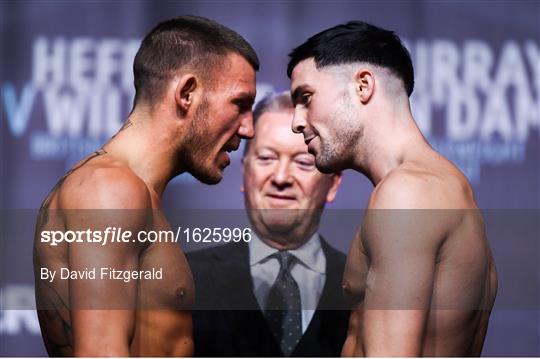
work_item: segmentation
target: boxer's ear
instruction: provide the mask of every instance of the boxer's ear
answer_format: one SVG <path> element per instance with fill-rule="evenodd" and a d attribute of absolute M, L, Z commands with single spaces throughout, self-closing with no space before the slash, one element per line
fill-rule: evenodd
<path fill-rule="evenodd" d="M 195 91 L 199 85 L 197 78 L 192 74 L 186 74 L 179 79 L 176 85 L 175 92 L 175 101 L 179 111 L 185 115 L 193 104 L 194 100 L 194 95 Z"/>
<path fill-rule="evenodd" d="M 361 68 L 355 75 L 355 82 L 356 92 L 362 104 L 367 104 L 373 95 L 375 87 L 375 79 L 372 71 L 365 68 Z"/>

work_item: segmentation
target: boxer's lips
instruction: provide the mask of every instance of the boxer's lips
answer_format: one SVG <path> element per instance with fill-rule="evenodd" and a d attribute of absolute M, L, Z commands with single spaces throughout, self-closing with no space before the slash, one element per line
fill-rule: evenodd
<path fill-rule="evenodd" d="M 316 137 L 312 137 L 309 141 L 306 141 L 308 153 L 313 154 L 311 155 L 317 156 L 317 153 L 315 149 L 315 142 L 312 140 Z"/>
<path fill-rule="evenodd" d="M 231 145 L 231 144 L 223 146 L 219 152 L 221 157 L 223 157 L 225 162 L 222 165 L 222 170 L 226 167 L 231 163 L 231 159 L 229 157 L 228 153 L 230 153 L 237 150 L 239 146 L 241 145 L 237 143 Z"/>
<path fill-rule="evenodd" d="M 313 137 L 305 138 L 304 140 L 305 144 L 309 146 L 309 143 L 317 136 L 311 136 Z"/>
<path fill-rule="evenodd" d="M 226 151 L 222 150 L 223 151 L 220 151 L 218 156 L 219 156 L 221 162 L 220 165 L 221 169 L 223 169 L 229 165 L 230 163 L 230 158 Z"/>
<path fill-rule="evenodd" d="M 222 166 L 222 168 L 223 168 L 227 167 L 230 163 L 230 159 L 227 153 L 230 153 L 237 150 L 239 147 L 239 142 L 237 143 L 225 145 L 220 151 L 220 154 L 223 154 L 224 159 L 225 157 L 225 162 Z"/>
<path fill-rule="evenodd" d="M 222 150 L 223 151 L 230 153 L 235 151 L 238 150 L 239 146 L 239 144 L 235 144 L 237 145 L 232 145 L 224 147 Z"/>

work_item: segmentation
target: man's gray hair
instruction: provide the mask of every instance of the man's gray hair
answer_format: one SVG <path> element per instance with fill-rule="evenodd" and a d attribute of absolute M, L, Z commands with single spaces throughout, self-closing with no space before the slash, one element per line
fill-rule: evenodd
<path fill-rule="evenodd" d="M 289 91 L 285 91 L 280 93 L 272 93 L 267 95 L 260 101 L 256 104 L 253 113 L 253 127 L 255 128 L 257 122 L 260 117 L 265 113 L 280 113 L 294 110 L 294 106 Z M 243 156 L 245 156 L 248 152 L 251 140 L 247 140 L 244 147 Z M 257 135 L 255 132 L 255 136 Z"/>

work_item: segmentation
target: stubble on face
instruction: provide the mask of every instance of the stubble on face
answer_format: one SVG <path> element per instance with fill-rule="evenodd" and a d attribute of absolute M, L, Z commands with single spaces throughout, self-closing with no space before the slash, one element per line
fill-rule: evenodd
<path fill-rule="evenodd" d="M 205 141 L 206 135 L 208 129 L 209 121 L 208 117 L 209 113 L 210 105 L 206 95 L 202 100 L 195 113 L 192 121 L 187 131 L 182 158 L 187 168 L 188 172 L 194 176 L 198 180 L 205 184 L 211 185 L 219 183 L 223 177 L 221 170 L 214 167 L 212 159 L 207 156 L 213 148 L 213 144 Z"/>
<path fill-rule="evenodd" d="M 320 145 L 320 150 L 315 159 L 316 166 L 320 172 L 328 174 L 339 172 L 350 167 L 356 146 L 363 133 L 363 129 L 356 121 L 355 111 L 350 94 L 345 90 L 336 97 L 339 99 L 333 107 L 336 111 L 328 114 L 326 121 L 330 129 L 325 137 L 319 135 Z"/>

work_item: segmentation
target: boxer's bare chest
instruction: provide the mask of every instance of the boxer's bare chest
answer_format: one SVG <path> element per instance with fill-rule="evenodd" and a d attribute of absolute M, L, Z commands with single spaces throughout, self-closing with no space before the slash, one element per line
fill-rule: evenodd
<path fill-rule="evenodd" d="M 190 269 L 184 254 L 181 249 L 180 244 L 168 239 L 173 238 L 170 236 L 163 236 L 160 241 L 153 243 L 146 248 L 141 256 L 139 264 L 139 270 L 149 279 L 141 278 L 139 284 L 139 301 L 140 309 L 166 309 L 183 310 L 188 309 L 193 302 L 194 298 L 194 288 L 193 281 Z M 153 231 L 157 233 L 164 233 L 172 229 L 160 210 L 154 210 L 153 221 L 151 228 L 147 231 Z"/>
<path fill-rule="evenodd" d="M 342 284 L 345 296 L 349 304 L 354 308 L 363 301 L 365 295 L 367 275 L 369 267 L 369 261 L 364 249 L 361 237 L 358 234 L 353 241 L 347 259 Z"/>

